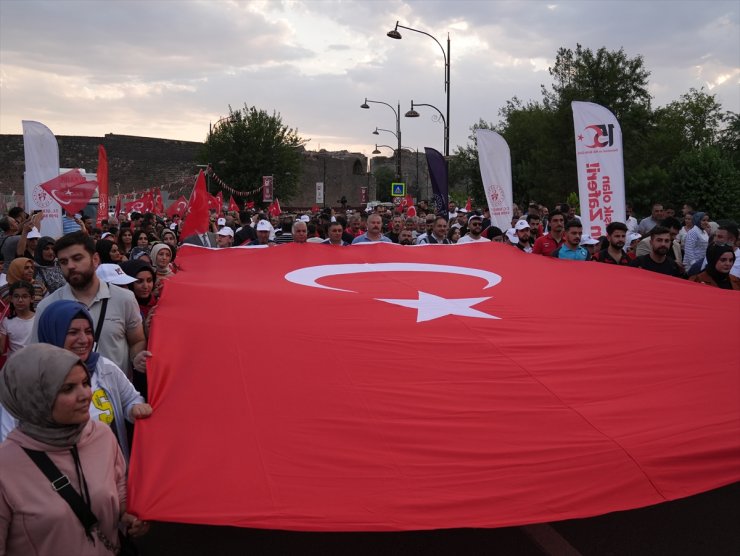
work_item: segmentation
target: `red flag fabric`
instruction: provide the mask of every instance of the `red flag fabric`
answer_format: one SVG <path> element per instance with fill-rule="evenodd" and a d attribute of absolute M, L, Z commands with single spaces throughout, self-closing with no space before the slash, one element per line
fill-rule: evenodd
<path fill-rule="evenodd" d="M 314 204 L 311 208 L 311 212 L 315 214 L 319 212 L 320 208 L 317 204 Z"/>
<path fill-rule="evenodd" d="M 255 203 L 254 201 L 250 201 L 245 204 L 245 208 L 249 209 L 253 209 L 255 207 Z"/>
<path fill-rule="evenodd" d="M 121 207 L 121 196 L 117 194 L 116 198 L 115 209 L 115 218 L 117 219 L 120 217 L 122 205 Z"/>
<path fill-rule="evenodd" d="M 164 207 L 161 192 L 159 188 L 154 188 L 153 200 L 154 208 L 153 212 L 158 215 L 164 214 Z"/>
<path fill-rule="evenodd" d="M 98 181 L 88 181 L 82 174 L 79 169 L 73 169 L 50 180 L 39 185 L 56 201 L 60 204 L 62 208 L 69 214 L 73 214 L 82 210 L 87 205 L 98 186 Z"/>
<path fill-rule="evenodd" d="M 276 198 L 268 207 L 268 214 L 271 216 L 278 216 L 282 214 L 282 212 L 280 207 L 279 200 Z"/>
<path fill-rule="evenodd" d="M 591 516 L 680 498 L 740 481 L 740 352 L 736 349 L 740 312 L 740 294 L 637 269 L 540 257 L 497 243 L 408 247 L 378 243 L 332 250 L 317 244 L 288 244 L 266 249 L 244 247 L 212 251 L 185 246 L 177 253 L 181 271 L 168 281 L 151 327 L 148 379 L 152 418 L 138 421 L 129 478 L 129 511 L 146 520 L 315 531 L 368 531 L 507 526 Z M 227 326 L 195 327 L 192 322 L 218 322 L 219 307 L 212 300 L 213 283 L 235 313 L 325 315 L 341 333 L 341 341 L 306 327 L 304 319 L 284 319 L 280 334 L 260 335 L 260 350 L 243 341 L 243 330 Z M 202 389 L 208 369 L 219 369 L 213 392 Z M 553 302 L 552 292 L 569 292 L 566 305 Z M 545 277 L 547 287 L 532 287 L 531 276 Z M 216 349 L 196 349 L 183 346 L 220 346 Z"/>
<path fill-rule="evenodd" d="M 406 213 L 408 217 L 414 217 L 418 214 L 417 213 L 415 206 L 411 205 L 413 206 L 408 207 L 407 211 Z"/>
<path fill-rule="evenodd" d="M 465 209 L 468 213 L 472 211 L 472 201 L 470 197 L 468 197 L 467 200 L 466 204 Z"/>
<path fill-rule="evenodd" d="M 98 151 L 98 166 L 97 170 L 98 194 L 98 207 L 96 223 L 96 227 L 102 227 L 102 220 L 108 219 L 109 201 L 108 170 L 108 165 L 107 154 L 103 146 L 99 144 Z"/>
<path fill-rule="evenodd" d="M 169 206 L 166 213 L 169 218 L 172 218 L 176 215 L 182 217 L 185 213 L 188 206 L 188 201 L 184 196 L 180 196 L 180 198 Z"/>
<path fill-rule="evenodd" d="M 219 191 L 216 196 L 216 198 L 218 205 L 217 209 L 219 217 L 223 216 L 223 192 Z"/>
<path fill-rule="evenodd" d="M 239 212 L 239 207 L 232 196 L 230 196 L 229 203 L 228 211 L 232 212 Z"/>
<path fill-rule="evenodd" d="M 214 210 L 219 211 L 219 205 L 218 198 L 208 193 L 208 206 L 209 210 L 213 209 Z"/>
<path fill-rule="evenodd" d="M 181 230 L 181 237 L 186 239 L 189 235 L 207 233 L 209 226 L 209 195 L 206 188 L 206 183 L 204 173 L 200 171 L 190 198 L 189 207 L 189 211 Z"/>
<path fill-rule="evenodd" d="M 149 213 L 154 211 L 154 200 L 151 192 L 146 192 L 139 198 L 125 204 L 124 207 L 126 212 L 130 214 L 132 212 Z"/>

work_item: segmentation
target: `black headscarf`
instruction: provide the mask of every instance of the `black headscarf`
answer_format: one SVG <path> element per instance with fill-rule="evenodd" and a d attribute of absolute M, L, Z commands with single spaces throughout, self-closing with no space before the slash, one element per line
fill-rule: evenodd
<path fill-rule="evenodd" d="M 118 264 L 111 260 L 110 253 L 112 248 L 115 243 L 110 241 L 106 239 L 96 241 L 95 250 L 99 255 L 101 264 Z"/>
<path fill-rule="evenodd" d="M 43 258 L 43 252 L 46 246 L 55 244 L 55 240 L 48 236 L 43 236 L 38 240 L 34 255 L 34 260 L 38 265 L 43 266 L 54 266 L 54 260 L 50 261 L 45 261 Z"/>
<path fill-rule="evenodd" d="M 722 255 L 726 253 L 731 253 L 733 258 L 733 264 L 735 259 L 734 248 L 728 245 L 711 245 L 707 250 L 706 254 L 707 260 L 707 264 L 706 271 L 716 283 L 719 288 L 726 289 L 732 289 L 732 285 L 729 277 L 729 273 L 722 273 L 716 269 L 717 264 Z"/>
<path fill-rule="evenodd" d="M 142 271 L 147 271 L 151 273 L 154 282 L 156 285 L 157 275 L 155 269 L 143 260 L 133 260 L 124 262 L 120 265 L 123 271 L 130 276 L 138 279 L 138 274 Z M 146 299 L 138 299 L 136 300 L 147 304 L 151 296 Z M 132 283 L 128 287 L 133 291 Z"/>

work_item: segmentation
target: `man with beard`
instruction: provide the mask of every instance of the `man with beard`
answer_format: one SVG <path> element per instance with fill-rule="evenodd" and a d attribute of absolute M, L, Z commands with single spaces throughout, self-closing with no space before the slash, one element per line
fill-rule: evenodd
<path fill-rule="evenodd" d="M 399 245 L 414 245 L 414 239 L 411 230 L 403 228 L 399 234 Z"/>
<path fill-rule="evenodd" d="M 565 226 L 565 242 L 553 252 L 551 256 L 555 258 L 571 260 L 584 261 L 591 260 L 591 256 L 586 248 L 580 245 L 582 234 L 582 225 L 580 221 L 574 219 L 568 221 Z"/>
<path fill-rule="evenodd" d="M 482 230 L 483 217 L 479 215 L 472 215 L 468 220 L 468 233 L 461 237 L 457 242 L 457 244 L 462 244 L 476 242 L 489 242 L 487 238 L 481 236 Z"/>
<path fill-rule="evenodd" d="M 671 234 L 669 229 L 662 226 L 654 226 L 650 233 L 651 252 L 645 255 L 639 256 L 629 263 L 629 266 L 643 269 L 675 277 L 686 278 L 686 274 L 681 265 L 667 256 L 669 250 L 671 246 Z"/>
<path fill-rule="evenodd" d="M 514 227 L 518 240 L 516 247 L 527 253 L 532 253 L 531 234 L 531 227 L 527 220 L 521 219 L 516 222 Z M 533 215 L 528 215 L 528 218 Z"/>
<path fill-rule="evenodd" d="M 594 255 L 593 260 L 609 264 L 622 265 L 628 265 L 634 257 L 630 257 L 630 254 L 624 252 L 624 246 L 628 229 L 627 225 L 621 222 L 611 222 L 606 228 L 608 242 L 608 246 Z"/>
<path fill-rule="evenodd" d="M 385 235 L 394 243 L 399 243 L 399 236 L 400 232 L 404 226 L 403 219 L 401 216 L 397 215 L 392 218 L 391 224 L 391 231 Z"/>
<path fill-rule="evenodd" d="M 533 253 L 549 256 L 565 242 L 564 237 L 565 217 L 563 213 L 555 209 L 550 215 L 549 225 L 550 231 L 536 240 L 533 247 Z"/>
<path fill-rule="evenodd" d="M 60 299 L 76 301 L 84 305 L 89 311 L 93 319 L 95 334 L 95 350 L 115 363 L 131 378 L 131 360 L 136 371 L 146 372 L 146 359 L 152 354 L 146 350 L 146 340 L 139 307 L 132 291 L 100 281 L 95 271 L 100 262 L 93 240 L 83 232 L 76 232 L 61 237 L 53 246 L 60 267 L 67 284 L 46 297 L 38 304 L 32 335 L 32 343 L 38 342 L 38 325 L 41 315 L 50 304 Z M 99 326 L 101 319 L 103 324 Z"/>

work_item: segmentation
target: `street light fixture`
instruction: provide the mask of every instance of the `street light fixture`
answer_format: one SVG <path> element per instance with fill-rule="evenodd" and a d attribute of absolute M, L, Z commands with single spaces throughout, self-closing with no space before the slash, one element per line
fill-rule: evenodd
<path fill-rule="evenodd" d="M 396 179 L 401 179 L 401 160 L 400 158 L 401 142 L 400 113 L 400 101 L 398 104 L 396 109 L 390 104 L 382 101 L 370 100 L 366 98 L 364 102 L 360 107 L 363 109 L 369 109 L 370 107 L 368 103 L 382 104 L 390 108 L 393 112 L 396 119 L 396 133 L 393 134 L 397 137 L 398 147 L 399 154 L 396 157 Z M 380 128 L 376 128 L 377 131 Z"/>
<path fill-rule="evenodd" d="M 443 139 L 446 148 L 449 135 L 449 130 L 447 122 L 444 116 L 440 110 L 435 106 L 430 104 L 420 103 L 415 103 L 412 99 L 411 104 L 411 109 L 404 114 L 405 117 L 412 118 L 416 118 L 420 117 L 419 112 L 415 110 L 415 107 L 425 106 L 436 110 L 439 116 L 443 123 Z M 436 119 L 436 116 L 432 117 Z"/>
<path fill-rule="evenodd" d="M 424 31 L 400 25 L 397 20 L 395 28 L 387 33 L 387 37 L 399 40 L 403 37 L 397 29 L 401 28 L 423 34 L 433 39 L 439 45 L 444 57 L 445 71 L 446 115 L 444 119 L 446 123 L 445 129 L 444 146 L 444 153 L 445 157 L 449 157 L 449 133 L 450 111 L 450 80 L 451 76 L 450 67 L 450 43 L 449 32 L 447 39 L 447 48 L 446 52 L 441 43 L 432 35 Z"/>
<path fill-rule="evenodd" d="M 381 128 L 376 127 L 376 128 L 372 133 L 372 134 L 377 135 L 379 135 L 379 131 L 382 131 L 390 133 L 395 136 L 396 136 L 396 133 L 391 130 L 389 130 Z"/>

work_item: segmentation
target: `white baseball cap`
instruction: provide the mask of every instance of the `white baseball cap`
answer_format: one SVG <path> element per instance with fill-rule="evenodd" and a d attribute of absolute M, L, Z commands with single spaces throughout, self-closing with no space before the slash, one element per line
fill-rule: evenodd
<path fill-rule="evenodd" d="M 516 229 L 514 228 L 509 228 L 505 233 L 506 236 L 509 241 L 513 244 L 518 244 L 519 240 L 516 234 Z"/>
<path fill-rule="evenodd" d="M 595 245 L 599 243 L 599 241 L 593 238 L 589 235 L 583 235 L 580 242 L 580 245 Z"/>
<path fill-rule="evenodd" d="M 516 231 L 520 231 L 524 229 L 530 229 L 530 225 L 529 224 L 526 220 L 522 219 L 517 221 L 515 225 L 515 229 Z"/>
<path fill-rule="evenodd" d="M 217 223 L 217 225 L 222 227 L 225 226 L 226 222 L 226 219 L 222 217 L 223 218 L 218 218 Z"/>
<path fill-rule="evenodd" d="M 229 227 L 223 227 L 218 231 L 218 235 L 225 236 L 234 237 L 234 233 L 232 229 Z"/>
<path fill-rule="evenodd" d="M 100 280 L 109 283 L 116 285 L 126 285 L 137 281 L 137 279 L 126 274 L 118 264 L 109 264 L 100 264 L 96 270 L 96 274 Z"/>
<path fill-rule="evenodd" d="M 33 227 L 28 233 L 26 237 L 28 238 L 26 239 L 37 239 L 41 237 L 41 235 L 39 231 L 36 227 Z"/>
<path fill-rule="evenodd" d="M 270 223 L 266 220 L 261 220 L 257 223 L 256 227 L 256 231 L 272 231 L 272 227 Z"/>

